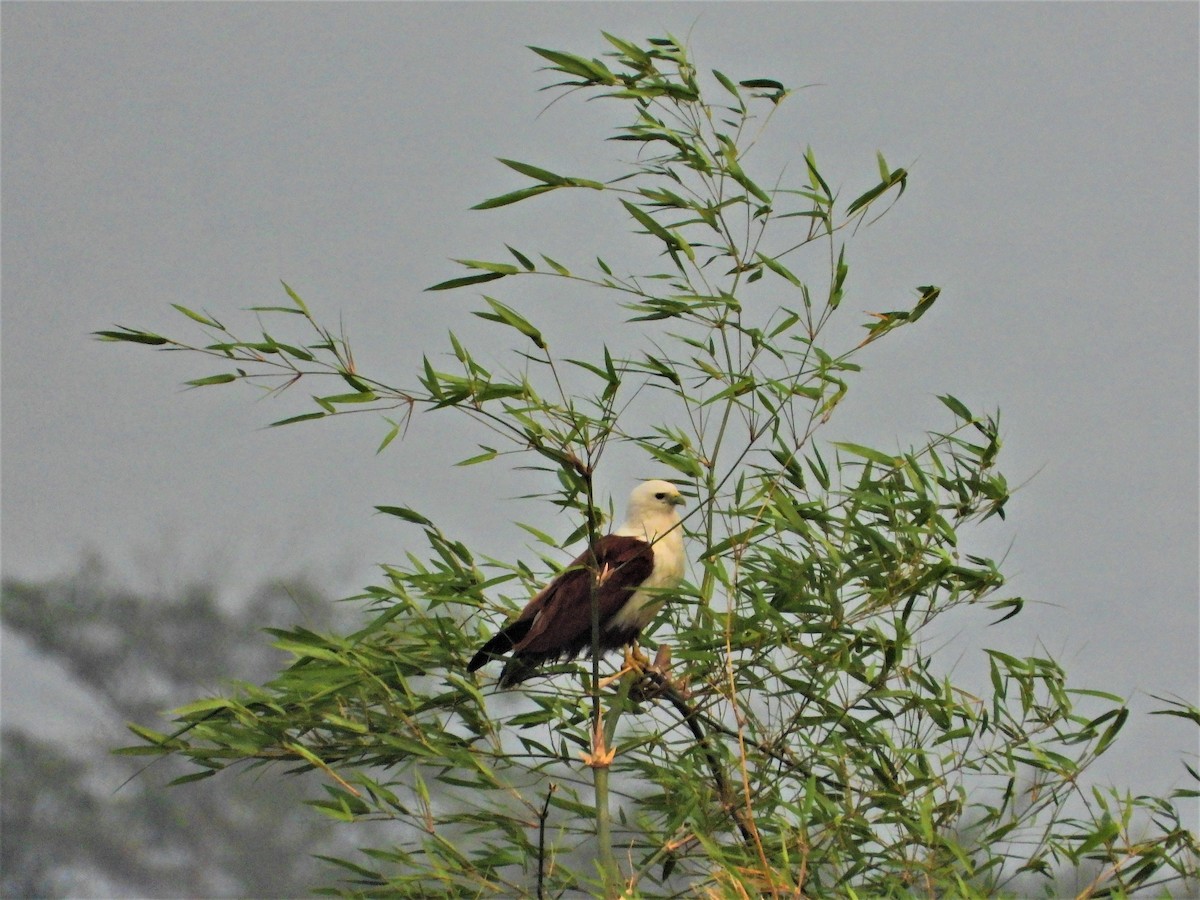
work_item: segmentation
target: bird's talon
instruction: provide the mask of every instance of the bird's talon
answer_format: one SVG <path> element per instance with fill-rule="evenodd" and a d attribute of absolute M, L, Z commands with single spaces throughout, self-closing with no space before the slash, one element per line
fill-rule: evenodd
<path fill-rule="evenodd" d="M 602 690 L 607 688 L 618 681 L 627 673 L 632 670 L 627 665 L 614 674 L 601 680 L 599 685 Z"/>

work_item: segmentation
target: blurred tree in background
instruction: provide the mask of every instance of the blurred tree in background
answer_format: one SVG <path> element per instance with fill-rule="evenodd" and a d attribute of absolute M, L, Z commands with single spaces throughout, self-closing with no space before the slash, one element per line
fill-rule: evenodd
<path fill-rule="evenodd" d="M 3 840 L 0 891 L 5 897 L 291 897 L 305 895 L 318 876 L 319 865 L 312 857 L 351 836 L 336 834 L 327 820 L 295 812 L 313 786 L 310 778 L 289 778 L 271 770 L 243 779 L 165 789 L 165 782 L 186 774 L 178 760 L 161 760 L 137 776 L 146 761 L 112 756 L 105 744 L 80 728 L 80 740 L 66 743 L 5 722 L 0 765 Z M 8 635 L 20 635 L 47 660 L 61 666 L 97 705 L 97 716 L 113 722 L 154 720 L 184 697 L 226 685 L 231 676 L 262 680 L 277 668 L 282 656 L 264 644 L 261 627 L 304 622 L 314 627 L 332 627 L 335 608 L 311 583 L 277 581 L 221 603 L 216 586 L 196 586 L 178 596 L 152 596 L 117 587 L 99 563 L 91 562 L 70 578 L 34 583 L 4 580 L 0 608 Z"/>

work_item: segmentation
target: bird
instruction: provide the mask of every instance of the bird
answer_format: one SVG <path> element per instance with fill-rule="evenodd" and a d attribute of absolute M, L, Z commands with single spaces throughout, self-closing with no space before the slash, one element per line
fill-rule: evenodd
<path fill-rule="evenodd" d="M 470 660 L 467 671 L 472 672 L 511 651 L 499 678 L 499 688 L 511 688 L 531 676 L 543 662 L 573 657 L 592 650 L 592 587 L 599 609 L 599 650 L 603 652 L 629 646 L 627 659 L 637 659 L 633 644 L 664 603 L 663 592 L 675 588 L 683 578 L 685 562 L 681 521 L 677 509 L 686 502 L 676 485 L 658 479 L 641 482 L 630 494 L 625 523 L 609 535 L 601 537 L 529 601 L 517 618 L 488 640 Z"/>

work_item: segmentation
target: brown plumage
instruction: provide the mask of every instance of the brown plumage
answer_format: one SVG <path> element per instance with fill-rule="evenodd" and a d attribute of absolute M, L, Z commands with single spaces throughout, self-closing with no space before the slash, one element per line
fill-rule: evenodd
<path fill-rule="evenodd" d="M 618 531 L 597 540 L 591 552 L 584 552 L 529 602 L 516 619 L 489 640 L 474 656 L 467 667 L 471 672 L 512 650 L 498 681 L 502 689 L 521 683 L 546 661 L 572 657 L 591 649 L 591 620 L 593 576 L 600 623 L 599 648 L 602 652 L 619 648 L 634 641 L 663 603 L 656 591 L 676 587 L 683 574 L 682 533 L 675 507 L 684 502 L 676 487 L 665 481 L 646 481 L 631 494 L 628 520 Z"/>

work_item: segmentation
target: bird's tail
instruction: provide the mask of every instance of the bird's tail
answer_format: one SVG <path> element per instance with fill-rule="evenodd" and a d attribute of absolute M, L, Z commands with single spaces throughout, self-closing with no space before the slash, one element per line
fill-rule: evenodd
<path fill-rule="evenodd" d="M 532 620 L 519 620 L 510 624 L 495 635 L 477 651 L 470 661 L 467 667 L 469 672 L 473 672 L 485 665 L 493 659 L 498 659 L 511 650 L 518 642 L 524 638 L 532 626 Z M 504 670 L 506 674 L 512 661 L 510 660 Z M 502 674 L 502 687 L 504 678 Z"/>

